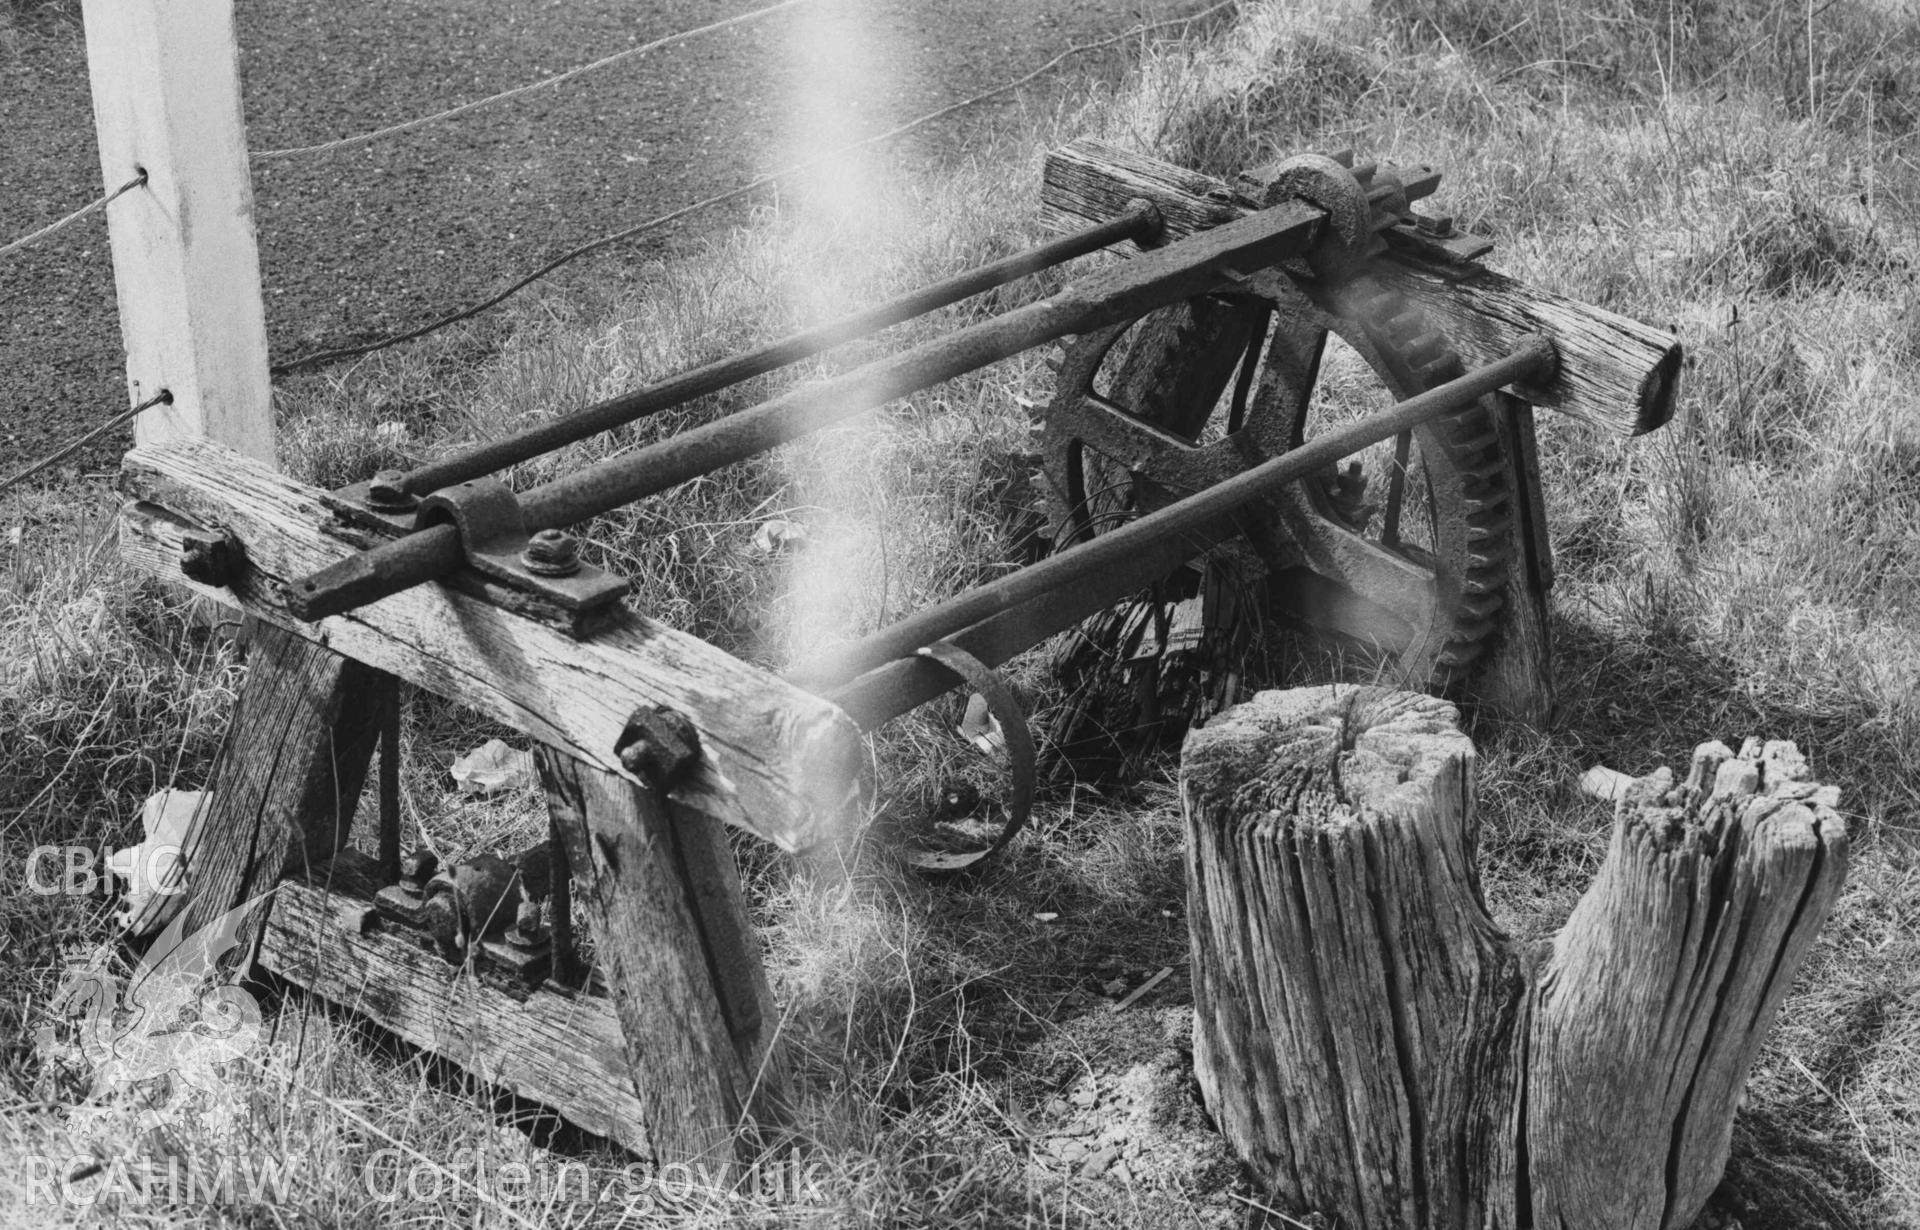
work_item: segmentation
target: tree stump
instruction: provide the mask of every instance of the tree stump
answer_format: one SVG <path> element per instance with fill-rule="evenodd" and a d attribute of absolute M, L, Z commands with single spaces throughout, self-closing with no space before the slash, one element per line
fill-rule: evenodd
<path fill-rule="evenodd" d="M 1497 929 L 1485 907 L 1476 871 L 1475 752 L 1447 702 L 1379 688 L 1326 687 L 1262 693 L 1188 736 L 1183 757 L 1197 1075 L 1207 1105 L 1239 1154 L 1280 1198 L 1336 1216 L 1344 1227 L 1686 1227 L 1722 1175 L 1741 1088 L 1774 1014 L 1841 886 L 1848 847 L 1834 789 L 1814 785 L 1793 743 L 1701 744 L 1684 783 L 1663 768 L 1622 792 L 1608 860 L 1557 936 L 1529 951 Z"/>

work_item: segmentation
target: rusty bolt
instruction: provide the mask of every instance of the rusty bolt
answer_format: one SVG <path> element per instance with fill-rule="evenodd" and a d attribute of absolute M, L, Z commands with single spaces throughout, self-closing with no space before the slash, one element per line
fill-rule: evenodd
<path fill-rule="evenodd" d="M 578 540 L 571 534 L 558 529 L 544 529 L 532 535 L 522 553 L 522 560 L 531 571 L 540 576 L 566 576 L 577 572 L 580 567 Z"/>
<path fill-rule="evenodd" d="M 413 510 L 418 504 L 418 498 L 407 491 L 404 484 L 405 473 L 396 469 L 383 469 L 375 474 L 369 482 L 367 500 L 369 507 L 382 512 L 403 512 Z"/>
<path fill-rule="evenodd" d="M 415 894 L 422 894 L 427 883 L 438 871 L 437 856 L 423 845 L 401 859 L 401 875 L 400 886 Z"/>
<path fill-rule="evenodd" d="M 523 898 L 518 907 L 514 924 L 505 934 L 504 938 L 509 945 L 521 949 L 530 949 L 538 946 L 546 940 L 546 930 L 541 921 L 542 909 L 538 901 Z"/>
<path fill-rule="evenodd" d="M 209 586 L 230 587 L 239 577 L 245 562 L 245 553 L 240 543 L 227 531 L 219 530 L 211 533 L 193 532 L 185 536 L 182 547 L 181 572 L 190 579 Z"/>
<path fill-rule="evenodd" d="M 672 787 L 697 764 L 701 755 L 698 732 L 683 714 L 661 706 L 643 705 L 633 710 L 614 749 L 624 767 L 636 776 L 661 788 Z"/>
<path fill-rule="evenodd" d="M 1450 215 L 1440 214 L 1429 215 L 1422 214 L 1414 216 L 1417 229 L 1423 233 L 1437 237 L 1445 237 L 1453 234 L 1453 220 Z"/>

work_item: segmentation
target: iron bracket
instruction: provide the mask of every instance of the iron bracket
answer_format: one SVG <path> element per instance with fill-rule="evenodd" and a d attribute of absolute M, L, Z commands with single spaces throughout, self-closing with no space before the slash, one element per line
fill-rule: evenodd
<path fill-rule="evenodd" d="M 549 601 L 564 611 L 580 616 L 610 607 L 629 590 L 626 579 L 577 560 L 577 543 L 563 531 L 542 531 L 537 540 L 528 535 L 521 506 L 513 491 L 500 479 L 488 475 L 436 491 L 421 500 L 414 518 L 417 530 L 448 521 L 457 529 L 468 566 L 492 580 Z M 547 546 L 559 551 L 569 561 L 559 569 L 545 558 Z"/>

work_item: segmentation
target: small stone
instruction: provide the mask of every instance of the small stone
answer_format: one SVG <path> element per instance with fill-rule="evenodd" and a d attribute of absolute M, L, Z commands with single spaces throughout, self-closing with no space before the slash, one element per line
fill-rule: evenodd
<path fill-rule="evenodd" d="M 1122 996 L 1129 990 L 1125 979 L 1117 978 L 1103 984 L 1103 993 L 1110 997 L 1117 997 Z"/>
<path fill-rule="evenodd" d="M 1105 1175 L 1118 1158 L 1118 1150 L 1108 1147 L 1098 1151 L 1082 1165 L 1080 1172 L 1084 1178 L 1097 1178 Z"/>
<path fill-rule="evenodd" d="M 1069 1138 L 1053 1144 L 1050 1150 L 1060 1160 L 1069 1164 L 1076 1164 L 1084 1160 L 1088 1155 L 1089 1150 L 1083 1142 Z"/>
<path fill-rule="evenodd" d="M 1131 1186 L 1135 1180 L 1131 1170 L 1126 1161 L 1122 1160 L 1116 1163 L 1111 1172 L 1110 1177 L 1122 1184 Z"/>
<path fill-rule="evenodd" d="M 1066 1101 L 1058 1097 L 1054 1097 L 1046 1102 L 1045 1109 L 1047 1114 L 1058 1117 L 1063 1117 L 1069 1113 L 1069 1107 Z"/>
<path fill-rule="evenodd" d="M 1075 1089 L 1070 1098 L 1072 1104 L 1083 1108 L 1092 1106 L 1096 1100 L 1095 1090 L 1090 1086 L 1082 1086 Z"/>

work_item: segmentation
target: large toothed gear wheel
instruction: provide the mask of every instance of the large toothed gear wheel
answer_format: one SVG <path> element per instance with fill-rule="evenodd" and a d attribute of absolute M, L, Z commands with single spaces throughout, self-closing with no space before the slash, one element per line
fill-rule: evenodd
<path fill-rule="evenodd" d="M 1307 295 L 1203 297 L 1074 341 L 1060 358 L 1057 391 L 1038 429 L 1044 470 L 1058 549 L 1220 481 L 1323 432 L 1463 374 L 1459 357 L 1411 304 L 1361 270 Z M 1355 649 L 1370 651 L 1406 686 L 1443 688 L 1478 656 L 1496 625 L 1507 574 L 1509 499 L 1492 398 L 1484 398 L 1343 461 L 1336 470 L 1294 485 L 1242 523 L 1248 534 L 1231 549 L 1267 572 L 1272 609 Z"/>

